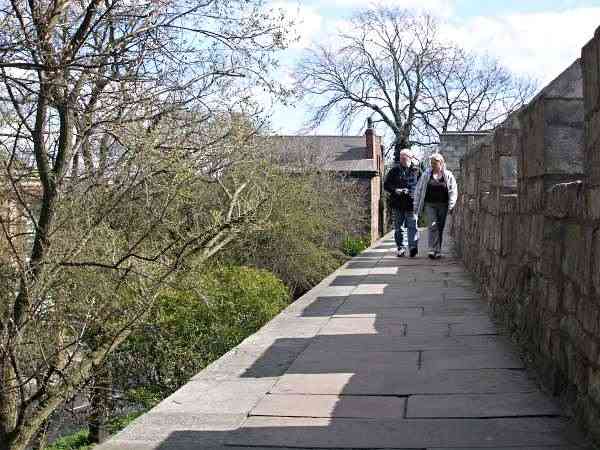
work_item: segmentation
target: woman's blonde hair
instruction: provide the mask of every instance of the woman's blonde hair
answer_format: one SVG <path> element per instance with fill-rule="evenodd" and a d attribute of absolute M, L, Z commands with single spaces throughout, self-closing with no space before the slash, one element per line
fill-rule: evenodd
<path fill-rule="evenodd" d="M 433 153 L 430 157 L 430 162 L 434 160 L 438 161 L 443 165 L 445 165 L 445 161 L 444 158 L 441 153 Z"/>

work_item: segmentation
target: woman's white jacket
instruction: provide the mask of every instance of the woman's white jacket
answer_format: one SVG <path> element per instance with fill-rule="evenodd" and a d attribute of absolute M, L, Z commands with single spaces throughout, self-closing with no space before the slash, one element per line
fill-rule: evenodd
<path fill-rule="evenodd" d="M 415 189 L 414 203 L 415 209 L 415 214 L 420 215 L 424 207 L 424 203 L 427 186 L 432 174 L 432 169 L 428 168 L 422 175 L 419 180 Z M 454 176 L 451 171 L 444 169 L 443 172 L 448 188 L 449 198 L 448 206 L 449 210 L 453 209 L 456 203 L 458 194 L 457 184 Z"/>

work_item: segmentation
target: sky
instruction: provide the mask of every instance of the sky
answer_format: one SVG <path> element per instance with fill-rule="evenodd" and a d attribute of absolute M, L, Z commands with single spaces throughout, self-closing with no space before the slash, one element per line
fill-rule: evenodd
<path fill-rule="evenodd" d="M 472 51 L 489 54 L 517 75 L 532 77 L 543 87 L 558 75 L 580 56 L 581 47 L 591 39 L 595 30 L 600 24 L 600 0 L 383 0 L 384 4 L 413 8 L 422 8 L 435 15 L 440 19 L 445 34 L 464 48 Z M 281 55 L 280 79 L 291 81 L 294 66 L 312 42 L 322 42 L 332 38 L 337 28 L 359 9 L 369 4 L 368 0 L 273 0 L 271 5 L 283 9 L 297 18 L 296 30 L 301 38 Z M 272 128 L 277 134 L 295 134 L 301 131 L 309 116 L 308 108 L 302 101 L 290 106 L 274 105 L 272 109 Z M 331 119 L 309 134 L 340 134 L 335 120 Z M 356 125 L 354 134 L 361 132 L 361 124 Z"/>

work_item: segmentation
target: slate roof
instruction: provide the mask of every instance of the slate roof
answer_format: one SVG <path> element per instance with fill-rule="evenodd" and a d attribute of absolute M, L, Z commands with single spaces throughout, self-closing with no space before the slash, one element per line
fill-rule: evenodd
<path fill-rule="evenodd" d="M 366 151 L 366 138 L 362 136 L 269 136 L 265 138 L 267 147 L 271 148 L 271 153 L 277 163 L 286 166 L 292 166 L 299 165 L 319 168 L 322 170 L 340 172 L 376 172 L 376 164 L 374 160 L 364 158 Z"/>

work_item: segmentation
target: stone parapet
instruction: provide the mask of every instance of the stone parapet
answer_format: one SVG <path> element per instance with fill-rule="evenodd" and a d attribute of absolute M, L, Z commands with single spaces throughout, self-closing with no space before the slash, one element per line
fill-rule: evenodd
<path fill-rule="evenodd" d="M 591 185 L 600 186 L 600 26 L 596 31 L 594 38 L 587 43 L 582 50 L 583 81 L 586 94 L 584 100 L 585 122 L 585 167 L 586 181 Z"/>
<path fill-rule="evenodd" d="M 523 345 L 548 388 L 570 405 L 580 420 L 600 443 L 600 27 L 594 38 L 583 48 L 582 57 L 539 93 L 532 101 L 495 130 L 491 141 L 472 148 L 461 159 L 462 190 L 464 198 L 459 202 L 456 213 L 455 238 L 466 266 L 479 278 L 482 292 L 498 318 Z"/>

